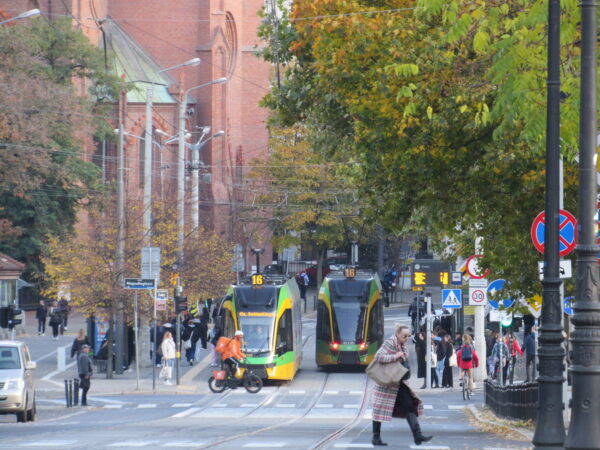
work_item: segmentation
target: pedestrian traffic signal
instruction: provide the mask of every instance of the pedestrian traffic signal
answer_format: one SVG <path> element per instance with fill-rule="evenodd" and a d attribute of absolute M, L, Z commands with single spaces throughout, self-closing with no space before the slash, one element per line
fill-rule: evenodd
<path fill-rule="evenodd" d="M 175 305 L 175 313 L 179 313 L 185 311 L 187 311 L 188 308 L 187 297 L 177 296 L 174 297 Z"/>
<path fill-rule="evenodd" d="M 0 328 L 8 328 L 8 307 L 0 307 Z"/>
<path fill-rule="evenodd" d="M 22 313 L 22 310 L 14 306 L 10 306 L 8 309 L 8 329 L 12 329 L 16 326 L 21 324 L 22 323 L 22 319 L 15 317 Z"/>

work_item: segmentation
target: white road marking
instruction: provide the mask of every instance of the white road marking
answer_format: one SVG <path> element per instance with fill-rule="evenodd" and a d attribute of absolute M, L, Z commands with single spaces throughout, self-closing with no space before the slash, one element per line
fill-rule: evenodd
<path fill-rule="evenodd" d="M 156 444 L 156 441 L 126 441 L 124 442 L 118 442 L 108 445 L 108 447 L 144 447 L 148 445 L 152 445 Z"/>
<path fill-rule="evenodd" d="M 351 409 L 357 408 L 361 405 L 355 404 L 344 404 L 343 406 L 344 408 Z"/>
<path fill-rule="evenodd" d="M 283 443 L 248 443 L 243 445 L 243 447 L 250 448 L 280 448 L 285 446 L 287 444 Z"/>
<path fill-rule="evenodd" d="M 60 441 L 41 441 L 29 442 L 18 445 L 21 447 L 59 447 L 64 446 L 71 445 L 79 441 L 77 440 L 64 440 Z"/>
<path fill-rule="evenodd" d="M 337 390 L 328 390 L 323 393 L 326 395 L 338 395 L 339 393 L 339 391 Z"/>
<path fill-rule="evenodd" d="M 448 405 L 448 409 L 451 410 L 460 410 L 465 408 L 467 406 L 463 405 Z"/>
<path fill-rule="evenodd" d="M 280 403 L 276 405 L 275 406 L 275 407 L 280 408 L 292 408 L 296 407 L 296 404 L 290 404 Z"/>
<path fill-rule="evenodd" d="M 176 442 L 170 442 L 162 445 L 162 447 L 166 447 L 187 448 L 197 448 L 206 444 L 199 442 L 189 442 L 191 441 L 184 442 L 180 442 L 174 441 Z"/>
<path fill-rule="evenodd" d="M 360 443 L 337 443 L 333 446 L 336 448 L 373 448 L 375 447 L 371 444 L 365 443 L 364 444 Z"/>
<path fill-rule="evenodd" d="M 254 408 L 259 406 L 259 404 L 257 403 L 245 403 L 240 405 L 242 406 L 240 407 L 245 408 Z"/>
<path fill-rule="evenodd" d="M 354 390 L 349 392 L 350 395 L 362 395 L 363 393 L 363 391 Z"/>
<path fill-rule="evenodd" d="M 109 405 L 104 405 L 103 408 L 108 409 L 118 409 L 123 407 L 123 405 L 121 404 L 107 404 Z"/>
<path fill-rule="evenodd" d="M 423 405 L 423 408 L 426 410 L 431 410 L 435 409 L 433 407 L 433 405 L 429 405 L 425 404 L 427 405 Z"/>
<path fill-rule="evenodd" d="M 202 408 L 191 408 L 184 411 L 178 413 L 170 417 L 175 418 L 179 418 L 188 416 L 195 413 L 201 409 Z"/>
<path fill-rule="evenodd" d="M 136 407 L 139 409 L 146 409 L 155 408 L 159 405 L 155 404 L 140 404 Z"/>
<path fill-rule="evenodd" d="M 306 391 L 304 390 L 292 390 L 288 391 L 288 394 L 293 395 L 305 395 L 306 393 Z"/>
<path fill-rule="evenodd" d="M 192 406 L 192 403 L 176 403 L 170 406 L 173 408 L 188 407 L 190 407 Z"/>
<path fill-rule="evenodd" d="M 450 450 L 450 447 L 446 446 L 442 446 L 424 445 L 426 446 L 420 445 L 414 445 L 414 444 L 410 446 L 411 449 L 428 450 L 428 449 L 435 450 L 439 449 L 440 450 Z"/>
<path fill-rule="evenodd" d="M 314 408 L 333 408 L 333 404 L 318 404 L 314 406 L 316 407 Z"/>
<path fill-rule="evenodd" d="M 220 404 L 216 404 L 212 406 L 214 407 L 217 408 L 223 408 L 228 406 L 228 404 L 218 403 Z"/>

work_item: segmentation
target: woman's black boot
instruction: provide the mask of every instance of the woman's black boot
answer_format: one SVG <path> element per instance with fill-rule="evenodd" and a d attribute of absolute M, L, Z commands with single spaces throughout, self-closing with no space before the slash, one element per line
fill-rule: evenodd
<path fill-rule="evenodd" d="M 377 421 L 373 421 L 372 424 L 373 433 L 372 444 L 375 446 L 387 446 L 388 444 L 383 442 L 380 435 L 381 433 L 381 422 Z"/>
<path fill-rule="evenodd" d="M 409 413 L 407 416 L 407 421 L 413 434 L 414 441 L 417 446 L 424 442 L 431 440 L 433 436 L 425 436 L 422 434 L 420 426 L 417 417 L 415 413 Z"/>

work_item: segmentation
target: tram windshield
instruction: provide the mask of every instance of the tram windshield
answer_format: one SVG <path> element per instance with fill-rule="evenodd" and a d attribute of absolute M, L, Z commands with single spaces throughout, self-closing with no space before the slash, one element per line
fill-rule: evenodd
<path fill-rule="evenodd" d="M 272 340 L 271 338 L 272 334 L 274 319 L 274 313 L 256 313 L 261 315 L 257 316 L 253 316 L 251 311 L 248 313 L 241 313 L 239 319 L 241 328 L 244 333 L 244 350 L 249 353 L 255 354 L 260 353 L 269 352 Z M 241 315 L 243 314 L 251 314 L 249 315 Z"/>
<path fill-rule="evenodd" d="M 364 333 L 367 308 L 368 304 L 369 282 L 360 280 L 331 280 L 330 287 L 334 322 L 334 338 L 344 343 L 355 343 L 364 341 Z"/>

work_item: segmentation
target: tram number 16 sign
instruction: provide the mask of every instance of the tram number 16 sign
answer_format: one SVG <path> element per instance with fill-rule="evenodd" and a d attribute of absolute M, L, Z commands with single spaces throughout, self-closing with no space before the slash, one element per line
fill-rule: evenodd
<path fill-rule="evenodd" d="M 567 255 L 575 248 L 577 241 L 577 221 L 572 214 L 565 210 L 560 210 L 559 225 L 559 254 L 561 257 Z M 545 211 L 541 211 L 533 222 L 531 230 L 531 236 L 534 246 L 540 253 L 544 254 L 545 226 Z"/>

